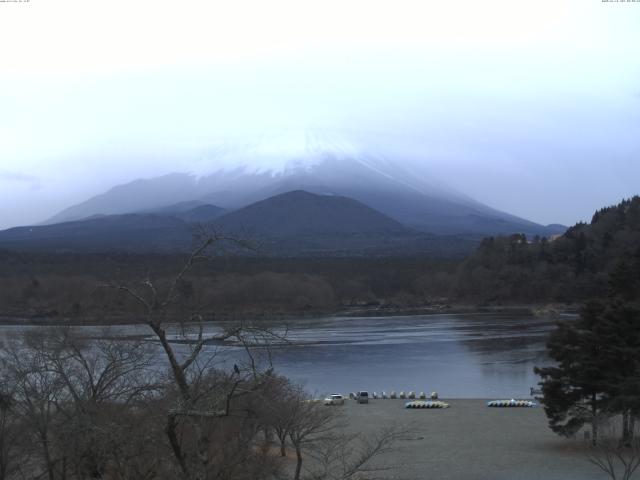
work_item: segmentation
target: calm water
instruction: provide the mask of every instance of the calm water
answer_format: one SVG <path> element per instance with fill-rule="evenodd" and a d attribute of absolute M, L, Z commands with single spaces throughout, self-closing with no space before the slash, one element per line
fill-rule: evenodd
<path fill-rule="evenodd" d="M 492 315 L 450 315 L 376 318 L 343 318 L 309 322 L 292 330 L 289 337 L 305 345 L 277 350 L 274 359 L 275 366 L 289 377 L 304 381 L 310 390 L 325 393 L 330 391 L 347 392 L 363 389 L 371 391 L 438 391 L 442 397 L 458 398 L 517 397 L 529 396 L 529 387 L 536 385 L 537 380 L 532 367 L 549 363 L 544 350 L 547 333 L 555 326 L 552 320 L 528 317 L 499 316 Z"/>
<path fill-rule="evenodd" d="M 544 349 L 545 338 L 554 325 L 552 319 L 491 314 L 457 314 L 370 318 L 330 318 L 289 322 L 287 338 L 293 344 L 272 349 L 272 360 L 276 371 L 305 384 L 308 390 L 319 395 L 332 392 L 345 393 L 358 390 L 381 391 L 438 391 L 441 397 L 462 398 L 527 397 L 531 386 L 535 386 L 538 380 L 533 373 L 533 366 L 548 364 Z M 241 349 L 233 347 L 205 347 L 205 354 L 210 355 L 216 352 L 221 362 L 228 364 L 241 361 Z M 148 329 L 140 326 L 126 326 L 110 330 L 119 335 L 147 335 Z M 19 335 L 26 327 L 1 326 L 0 333 L 4 336 Z M 97 334 L 103 331 L 98 327 L 84 327 L 87 334 Z M 216 327 L 207 327 L 211 333 L 216 331 Z M 159 351 L 158 363 L 164 359 Z"/>

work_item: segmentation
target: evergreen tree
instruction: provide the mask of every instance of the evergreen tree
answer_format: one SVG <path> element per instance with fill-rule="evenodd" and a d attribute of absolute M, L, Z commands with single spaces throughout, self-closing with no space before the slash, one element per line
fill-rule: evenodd
<path fill-rule="evenodd" d="M 584 308 L 578 321 L 561 323 L 551 336 L 547 346 L 551 358 L 557 362 L 557 366 L 534 369 L 542 378 L 543 403 L 552 431 L 570 437 L 586 424 L 591 424 L 594 445 L 597 441 L 599 421 L 611 416 L 620 415 L 622 419 L 622 441 L 629 445 L 633 432 L 634 420 L 640 413 L 640 310 L 612 296 L 607 302 L 591 302 Z"/>
<path fill-rule="evenodd" d="M 606 309 L 599 320 L 605 329 L 604 335 L 609 363 L 608 391 L 611 398 L 609 408 L 612 412 L 621 414 L 622 420 L 622 440 L 625 445 L 630 445 L 633 435 L 635 419 L 640 415 L 640 311 L 638 303 L 640 299 L 640 250 L 633 255 L 627 255 L 621 259 L 610 276 L 610 293 Z"/>
<path fill-rule="evenodd" d="M 628 253 L 621 257 L 610 275 L 610 296 L 615 297 L 619 297 L 626 302 L 631 302 L 640 300 L 640 249 L 639 247 L 633 255 Z"/>
<path fill-rule="evenodd" d="M 625 444 L 629 445 L 633 434 L 634 419 L 640 412 L 640 311 L 628 304 L 620 302 L 614 299 L 609 302 L 599 319 L 600 331 L 601 339 L 605 345 L 605 365 L 607 373 L 606 382 L 606 391 L 609 398 L 607 408 L 612 414 L 620 414 L 622 418 L 622 439 Z"/>
<path fill-rule="evenodd" d="M 587 305 L 578 322 L 561 322 L 551 335 L 547 344 L 549 356 L 558 364 L 550 367 L 535 368 L 535 372 L 542 377 L 541 384 L 543 395 L 542 402 L 552 430 L 560 435 L 572 436 L 586 424 L 591 425 L 593 443 L 596 444 L 598 435 L 598 424 L 606 410 L 607 402 L 607 372 L 603 367 L 607 360 L 604 355 L 604 346 L 598 332 L 597 319 L 602 310 L 602 306 L 596 303 Z"/>

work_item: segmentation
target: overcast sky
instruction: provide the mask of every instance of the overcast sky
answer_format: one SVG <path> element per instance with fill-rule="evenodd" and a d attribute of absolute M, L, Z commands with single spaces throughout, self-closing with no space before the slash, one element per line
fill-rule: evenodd
<path fill-rule="evenodd" d="M 421 1 L 279 0 L 263 1 L 32 0 L 20 3 L 0 2 L 0 228 L 40 221 L 62 209 L 128 180 L 176 171 L 204 172 L 216 170 L 216 147 L 230 137 L 240 138 L 268 131 L 330 129 L 376 140 L 386 153 L 404 161 L 424 163 L 439 179 L 491 206 L 542 223 L 572 223 L 589 219 L 594 209 L 640 192 L 640 3 L 616 3 L 599 0 L 489 0 Z"/>

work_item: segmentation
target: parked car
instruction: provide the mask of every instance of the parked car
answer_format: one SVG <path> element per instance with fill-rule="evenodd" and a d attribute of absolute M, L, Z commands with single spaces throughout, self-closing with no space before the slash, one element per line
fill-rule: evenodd
<path fill-rule="evenodd" d="M 367 391 L 360 391 L 356 393 L 356 399 L 359 404 L 363 404 L 368 403 L 369 397 L 369 395 Z"/>
<path fill-rule="evenodd" d="M 344 399 L 342 395 L 340 394 L 331 394 L 331 395 L 325 398 L 324 401 L 324 405 L 343 405 L 344 403 Z"/>

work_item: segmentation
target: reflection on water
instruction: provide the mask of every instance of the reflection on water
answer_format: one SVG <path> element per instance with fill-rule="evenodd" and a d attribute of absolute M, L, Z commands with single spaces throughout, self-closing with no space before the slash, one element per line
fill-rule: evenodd
<path fill-rule="evenodd" d="M 438 391 L 442 397 L 461 398 L 526 397 L 538 380 L 533 373 L 533 367 L 548 363 L 544 350 L 545 337 L 555 324 L 552 319 L 494 314 L 442 315 L 363 318 L 329 318 L 289 322 L 287 337 L 293 344 L 272 349 L 273 364 L 277 372 L 304 383 L 309 390 L 320 394 L 332 392 L 345 393 L 358 390 L 381 391 Z M 148 330 L 143 326 L 116 327 L 109 333 L 121 335 L 148 335 Z M 242 351 L 236 347 L 226 347 L 220 358 L 226 357 L 227 362 L 239 361 Z M 22 332 L 27 327 L 13 327 L 3 326 L 0 330 L 5 337 Z M 102 327 L 82 327 L 90 334 L 100 334 Z M 207 346 L 203 352 L 208 355 L 221 351 L 219 347 Z M 219 331 L 218 327 L 208 326 L 209 333 Z M 159 351 L 158 362 L 163 360 Z"/>

